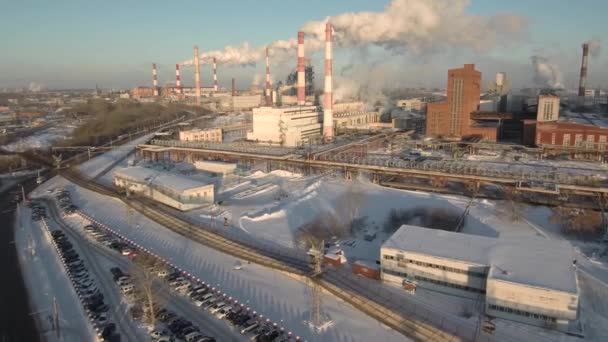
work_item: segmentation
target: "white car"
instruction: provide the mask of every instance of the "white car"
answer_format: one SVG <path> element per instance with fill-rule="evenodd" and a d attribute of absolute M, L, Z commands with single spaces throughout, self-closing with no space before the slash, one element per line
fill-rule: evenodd
<path fill-rule="evenodd" d="M 232 307 L 230 306 L 225 306 L 215 313 L 215 317 L 219 319 L 224 319 L 228 313 L 232 310 Z"/>
<path fill-rule="evenodd" d="M 134 286 L 131 284 L 123 286 L 120 287 L 121 292 L 125 293 L 129 293 L 133 291 L 134 290 Z"/>
<path fill-rule="evenodd" d="M 209 309 L 210 313 L 213 314 L 214 314 L 220 310 L 228 304 L 224 302 L 218 302 Z"/>
<path fill-rule="evenodd" d="M 154 339 L 159 339 L 163 337 L 167 337 L 170 335 L 165 331 L 154 330 L 150 332 L 150 337 Z"/>

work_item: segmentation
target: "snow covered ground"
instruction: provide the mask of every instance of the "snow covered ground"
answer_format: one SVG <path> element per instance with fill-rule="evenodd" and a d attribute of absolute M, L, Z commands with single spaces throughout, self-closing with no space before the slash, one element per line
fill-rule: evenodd
<path fill-rule="evenodd" d="M 151 139 L 154 135 L 154 132 L 133 140 L 125 145 L 119 146 L 92 159 L 80 165 L 79 169 L 82 173 L 91 178 L 94 178 L 98 176 L 103 172 L 111 165 L 115 164 L 120 160 L 124 158 L 133 151 L 137 145 L 142 144 Z"/>
<path fill-rule="evenodd" d="M 283 323 L 287 329 L 309 341 L 368 341 L 376 339 L 383 341 L 405 341 L 404 336 L 391 330 L 347 304 L 330 295 L 323 295 L 324 309 L 336 323 L 320 336 L 312 332 L 302 321 L 307 320 L 310 304 L 309 287 L 303 283 L 279 272 L 254 264 L 245 264 L 242 270 L 234 270 L 235 258 L 200 245 L 170 231 L 135 212 L 130 212 L 120 200 L 108 198 L 78 187 L 65 181 L 58 182 L 58 178 L 53 178 L 37 189 L 33 195 L 45 195 L 47 189 L 57 187 L 59 183 L 70 191 L 72 199 L 84 212 L 115 229 L 130 239 L 154 251 L 177 265 L 209 283 L 217 284 L 227 293 L 246 303 L 274 321 Z"/>
<path fill-rule="evenodd" d="M 51 146 L 53 142 L 57 141 L 59 139 L 68 137 L 76 127 L 69 125 L 68 126 L 52 127 L 27 137 L 21 138 L 14 142 L 2 147 L 7 150 L 17 152 L 25 151 L 25 150 L 33 148 L 46 148 Z"/>
<path fill-rule="evenodd" d="M 30 210 L 21 206 L 15 234 L 15 241 L 24 278 L 39 329 L 44 332 L 45 341 L 62 341 L 67 342 L 96 341 L 97 337 L 86 315 L 78 297 L 60 261 L 52 244 L 50 236 L 40 222 L 32 222 Z M 61 339 L 57 339 L 49 317 L 53 316 L 53 300 L 57 301 L 60 320 Z"/>

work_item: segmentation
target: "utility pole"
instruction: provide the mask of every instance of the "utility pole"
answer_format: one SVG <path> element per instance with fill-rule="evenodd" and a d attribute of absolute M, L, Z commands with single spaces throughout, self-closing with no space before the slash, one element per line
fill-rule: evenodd
<path fill-rule="evenodd" d="M 333 322 L 328 315 L 323 312 L 322 295 L 322 290 L 320 284 L 313 279 L 320 276 L 323 273 L 322 266 L 324 251 L 324 241 L 322 240 L 319 242 L 311 238 L 311 248 L 308 254 L 311 256 L 313 269 L 309 279 L 311 294 L 311 304 L 308 322 L 305 322 L 316 332 L 320 332 L 324 330 L 328 327 L 333 324 Z"/>

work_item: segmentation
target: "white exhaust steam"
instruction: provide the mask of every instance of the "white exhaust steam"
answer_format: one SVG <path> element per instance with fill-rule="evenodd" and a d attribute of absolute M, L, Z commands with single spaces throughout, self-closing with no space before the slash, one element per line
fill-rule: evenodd
<path fill-rule="evenodd" d="M 563 76 L 561 71 L 558 66 L 545 57 L 534 55 L 536 56 L 531 56 L 531 60 L 533 68 L 534 73 L 533 80 L 534 83 L 540 86 L 553 88 L 556 89 L 563 88 Z"/>
<path fill-rule="evenodd" d="M 341 14 L 324 20 L 308 22 L 303 25 L 301 30 L 306 34 L 306 52 L 313 52 L 324 48 L 325 24 L 329 19 L 334 28 L 334 45 L 345 48 L 351 48 L 372 45 L 378 46 L 394 53 L 408 52 L 419 55 L 432 53 L 446 47 L 468 48 L 480 53 L 492 49 L 500 41 L 505 42 L 521 34 L 527 27 L 528 22 L 524 17 L 508 14 L 500 14 L 492 16 L 471 15 L 465 12 L 470 0 L 392 0 L 383 11 L 377 12 L 366 11 Z M 241 46 L 227 46 L 222 50 L 207 52 L 201 55 L 203 62 L 215 56 L 220 64 L 251 65 L 264 57 L 264 47 L 252 48 L 246 42 Z M 269 44 L 270 53 L 275 63 L 295 57 L 297 42 L 295 38 Z M 182 65 L 192 65 L 192 60 L 182 62 Z"/>

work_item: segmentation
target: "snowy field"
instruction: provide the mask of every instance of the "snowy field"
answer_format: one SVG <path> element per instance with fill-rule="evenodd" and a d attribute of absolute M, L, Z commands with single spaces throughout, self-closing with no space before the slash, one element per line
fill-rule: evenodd
<path fill-rule="evenodd" d="M 57 140 L 68 137 L 76 127 L 72 125 L 66 125 L 68 126 L 54 127 L 49 128 L 27 137 L 21 138 L 14 142 L 3 146 L 6 150 L 17 152 L 21 152 L 33 148 L 48 148 Z"/>
<path fill-rule="evenodd" d="M 309 341 L 370 341 L 376 339 L 382 341 L 405 341 L 404 336 L 391 330 L 347 304 L 330 295 L 323 295 L 324 309 L 336 323 L 320 336 L 314 333 L 302 322 L 308 318 L 310 302 L 309 288 L 303 283 L 279 272 L 254 264 L 245 264 L 242 270 L 234 270 L 235 258 L 200 245 L 172 232 L 135 212 L 130 212 L 120 200 L 108 198 L 78 187 L 70 183 L 53 178 L 37 189 L 33 195 L 46 195 L 46 189 L 62 186 L 70 191 L 73 202 L 89 215 L 113 228 L 130 239 L 153 250 L 182 268 L 210 283 L 217 284 L 227 293 L 245 303 L 272 320 L 284 324 L 287 329 Z"/>
<path fill-rule="evenodd" d="M 75 291 L 52 244 L 50 236 L 40 222 L 32 222 L 29 208 L 22 207 L 17 224 L 15 235 L 15 241 L 24 278 L 39 330 L 45 331 L 44 336 L 45 341 L 58 341 L 49 319 L 53 313 L 53 299 L 57 301 L 60 320 L 61 334 L 60 341 L 67 342 L 96 341 L 97 338 Z"/>

